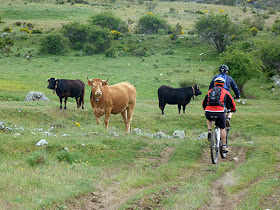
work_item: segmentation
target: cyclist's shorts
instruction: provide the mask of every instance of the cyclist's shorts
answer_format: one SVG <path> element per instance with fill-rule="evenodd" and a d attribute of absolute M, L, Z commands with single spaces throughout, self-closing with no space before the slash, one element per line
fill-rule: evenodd
<path fill-rule="evenodd" d="M 220 128 L 225 128 L 226 124 L 226 117 L 224 112 L 207 112 L 206 110 L 205 114 L 206 118 L 211 121 L 214 121 L 216 118 L 216 125 Z M 215 117 L 214 119 L 212 118 Z"/>

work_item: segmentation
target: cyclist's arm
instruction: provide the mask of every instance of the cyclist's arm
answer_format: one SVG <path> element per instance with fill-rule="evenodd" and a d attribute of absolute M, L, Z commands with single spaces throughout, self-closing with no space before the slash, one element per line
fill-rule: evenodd
<path fill-rule="evenodd" d="M 207 105 L 208 95 L 206 95 L 202 103 L 202 106 L 205 111 Z"/>
<path fill-rule="evenodd" d="M 237 86 L 234 80 L 231 78 L 231 86 L 235 94 L 236 98 L 236 99 L 240 98 L 240 94 Z"/>
<path fill-rule="evenodd" d="M 227 110 L 228 109 L 232 110 L 229 112 L 235 112 L 236 110 L 236 105 L 233 98 L 230 93 L 228 93 L 226 99 Z"/>
<path fill-rule="evenodd" d="M 210 83 L 209 88 L 209 90 L 213 88 L 214 86 L 214 79 L 217 77 L 215 76 Z"/>

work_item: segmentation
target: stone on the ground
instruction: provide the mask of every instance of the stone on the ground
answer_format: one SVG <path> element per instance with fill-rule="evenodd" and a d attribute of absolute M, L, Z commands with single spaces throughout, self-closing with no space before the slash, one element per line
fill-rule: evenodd
<path fill-rule="evenodd" d="M 29 92 L 25 98 L 24 102 L 25 101 L 33 101 L 35 100 L 46 101 L 50 100 L 41 92 L 38 92 L 32 91 L 30 92 Z"/>

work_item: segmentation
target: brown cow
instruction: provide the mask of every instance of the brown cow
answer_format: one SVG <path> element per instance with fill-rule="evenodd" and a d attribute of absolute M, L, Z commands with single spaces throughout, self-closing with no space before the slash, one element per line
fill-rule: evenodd
<path fill-rule="evenodd" d="M 128 133 L 130 132 L 130 125 L 132 120 L 132 116 L 134 109 L 136 101 L 136 90 L 134 86 L 127 82 L 123 82 L 118 84 L 108 86 L 108 82 L 109 78 L 107 80 L 95 79 L 90 79 L 87 77 L 88 81 L 88 85 L 91 86 L 91 92 L 90 101 L 96 120 L 97 124 L 100 124 L 100 117 L 105 114 L 105 118 L 104 121 L 106 129 L 108 129 L 109 119 L 111 113 L 116 114 L 121 113 L 125 124 L 125 132 Z"/>

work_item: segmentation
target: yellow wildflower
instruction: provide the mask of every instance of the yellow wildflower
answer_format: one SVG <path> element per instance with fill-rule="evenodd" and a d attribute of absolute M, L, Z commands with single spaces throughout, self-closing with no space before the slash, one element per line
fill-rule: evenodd
<path fill-rule="evenodd" d="M 80 127 L 80 125 L 77 121 L 75 124 L 79 127 Z"/>

